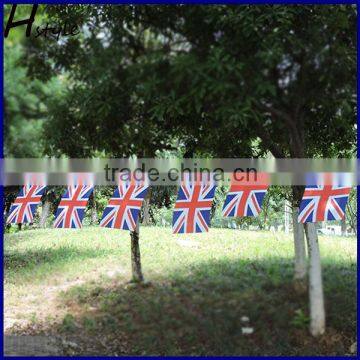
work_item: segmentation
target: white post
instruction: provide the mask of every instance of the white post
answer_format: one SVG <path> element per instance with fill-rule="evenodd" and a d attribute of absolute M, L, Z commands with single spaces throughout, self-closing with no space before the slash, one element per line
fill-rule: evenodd
<path fill-rule="evenodd" d="M 309 289 L 310 311 L 310 331 L 313 336 L 319 336 L 325 332 L 325 313 L 323 289 L 321 267 L 320 255 L 318 239 L 315 224 L 313 223 L 305 223 L 305 231 L 307 239 L 309 257 L 310 261 L 309 268 Z"/>
<path fill-rule="evenodd" d="M 306 288 L 306 283 L 305 279 L 307 271 L 306 256 L 306 251 L 304 235 L 304 228 L 303 224 L 298 222 L 298 213 L 299 207 L 293 207 L 293 233 L 294 241 L 295 259 L 294 280 L 300 284 L 300 282 L 305 283 L 300 285 L 298 289 L 305 292 Z"/>

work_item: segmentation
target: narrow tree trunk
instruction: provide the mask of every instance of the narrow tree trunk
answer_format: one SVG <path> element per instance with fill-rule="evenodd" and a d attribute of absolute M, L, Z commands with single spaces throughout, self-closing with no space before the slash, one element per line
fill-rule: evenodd
<path fill-rule="evenodd" d="M 341 235 L 344 236 L 346 235 L 346 220 L 345 218 L 341 220 Z"/>
<path fill-rule="evenodd" d="M 17 192 L 18 194 L 19 187 L 15 186 L 11 187 L 4 187 L 4 195 L 3 199 L 4 203 L 4 214 L 3 212 L 4 220 L 4 232 L 5 230 L 5 229 L 11 227 L 11 224 L 6 223 L 10 210 L 11 206 L 16 197 Z"/>
<path fill-rule="evenodd" d="M 93 189 L 92 198 L 91 207 L 90 224 L 92 225 L 96 224 L 98 221 L 97 210 L 96 205 L 95 192 L 95 188 Z"/>
<path fill-rule="evenodd" d="M 263 229 L 266 227 L 266 224 L 268 212 L 267 206 L 262 210 L 264 210 L 263 213 L 263 222 L 260 222 Z"/>
<path fill-rule="evenodd" d="M 150 204 L 151 192 L 151 188 L 150 188 L 143 202 L 143 215 L 142 224 L 145 225 L 150 225 L 151 221 L 150 216 Z"/>
<path fill-rule="evenodd" d="M 97 224 L 98 220 L 96 205 L 95 202 L 94 204 L 91 211 L 91 222 L 90 220 L 91 225 Z"/>
<path fill-rule="evenodd" d="M 5 210 L 3 214 L 3 231 L 4 233 L 9 224 L 7 224 L 8 210 L 5 209 Z"/>
<path fill-rule="evenodd" d="M 46 221 L 50 213 L 51 203 L 51 202 L 47 195 L 42 206 L 42 209 L 39 222 L 39 227 L 41 228 L 45 228 L 46 226 Z"/>
<path fill-rule="evenodd" d="M 325 315 L 324 300 L 322 279 L 320 255 L 318 239 L 315 224 L 313 223 L 305 223 L 305 229 L 308 246 L 308 250 L 310 262 L 309 267 L 309 289 L 310 311 L 310 331 L 313 336 L 319 336 L 325 332 Z"/>
<path fill-rule="evenodd" d="M 355 211 L 353 209 L 351 205 L 350 200 L 349 200 L 348 204 L 348 208 L 349 218 L 348 218 L 351 229 L 354 231 L 355 235 L 357 235 L 357 215 Z"/>
<path fill-rule="evenodd" d="M 296 287 L 300 290 L 306 290 L 306 266 L 307 268 L 306 261 L 306 250 L 304 236 L 304 225 L 298 222 L 298 208 L 293 206 L 293 234 L 294 240 L 295 260 L 294 279 L 296 282 Z"/>
<path fill-rule="evenodd" d="M 144 279 L 143 276 L 141 268 L 140 248 L 139 245 L 139 223 L 138 221 L 135 231 L 130 232 L 131 240 L 131 254 L 132 276 L 132 282 L 143 282 Z"/>
<path fill-rule="evenodd" d="M 18 224 L 18 230 L 21 231 L 22 227 L 22 223 L 18 223 L 17 226 Z"/>
<path fill-rule="evenodd" d="M 290 215 L 291 207 L 288 200 L 285 200 L 284 209 L 284 230 L 285 234 L 289 234 L 290 222 Z"/>

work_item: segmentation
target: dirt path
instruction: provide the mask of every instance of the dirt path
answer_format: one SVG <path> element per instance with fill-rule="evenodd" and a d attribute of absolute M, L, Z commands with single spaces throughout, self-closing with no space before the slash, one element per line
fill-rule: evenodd
<path fill-rule="evenodd" d="M 6 305 L 4 315 L 4 353 L 8 356 L 62 356 L 87 355 L 102 355 L 109 351 L 113 355 L 118 355 L 115 350 L 109 349 L 105 342 L 101 337 L 97 336 L 90 339 L 88 335 L 80 332 L 76 334 L 58 334 L 52 331 L 54 326 L 60 324 L 65 315 L 69 312 L 69 308 L 59 298 L 59 294 L 75 286 L 82 285 L 85 281 L 78 278 L 71 281 L 64 281 L 60 284 L 48 284 L 33 286 L 31 293 L 22 292 L 16 296 L 17 302 L 7 303 L 7 299 L 11 299 L 9 289 L 4 292 Z M 113 271 L 106 273 L 111 278 L 117 276 L 119 271 Z M 74 307 L 70 310 L 74 311 Z"/>
<path fill-rule="evenodd" d="M 4 354 L 7 356 L 58 356 L 63 354 L 62 348 L 60 346 L 60 341 L 54 337 L 36 336 L 24 336 L 10 335 L 4 337 Z"/>
<path fill-rule="evenodd" d="M 48 286 L 50 285 L 40 286 L 31 294 L 27 294 L 22 297 L 22 305 L 20 309 L 18 306 L 9 306 L 5 307 L 7 311 L 4 314 L 4 353 L 8 356 L 63 356 L 72 352 L 79 346 L 74 342 L 68 341 L 60 337 L 48 336 L 30 335 L 33 330 L 36 334 L 36 325 L 32 324 L 31 315 L 36 314 L 37 321 L 46 321 L 46 317 L 51 314 L 56 318 L 61 318 L 66 311 L 60 305 L 57 297 L 61 291 L 64 291 L 73 286 L 78 285 L 84 282 L 76 280 L 58 285 Z M 20 329 L 24 329 L 25 334 L 15 335 Z M 5 300 L 7 294 L 5 290 Z"/>
<path fill-rule="evenodd" d="M 18 327 L 26 327 L 31 325 L 31 317 L 36 316 L 37 321 L 41 320 L 46 321 L 47 316 L 60 317 L 66 313 L 66 309 L 59 304 L 58 296 L 61 291 L 65 291 L 73 286 L 81 285 L 84 281 L 78 279 L 74 281 L 69 281 L 59 285 L 41 285 L 33 288 L 33 292 L 28 294 L 21 295 L 21 307 L 13 304 L 12 306 L 7 303 L 7 299 L 11 297 L 6 288 L 4 292 L 5 306 L 6 311 L 4 313 L 4 335 L 12 335 L 11 330 L 13 326 Z"/>

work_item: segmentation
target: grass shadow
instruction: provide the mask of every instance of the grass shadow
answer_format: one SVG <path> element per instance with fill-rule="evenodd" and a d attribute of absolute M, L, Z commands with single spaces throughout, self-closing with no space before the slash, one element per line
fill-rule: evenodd
<path fill-rule="evenodd" d="M 345 355 L 356 338 L 356 263 L 324 263 L 324 284 L 328 326 L 326 335 L 314 340 L 308 333 L 308 294 L 299 295 L 294 291 L 292 282 L 293 264 L 290 259 L 270 258 L 265 260 L 251 261 L 242 259 L 236 260 L 210 261 L 196 264 L 190 269 L 178 269 L 155 284 L 141 285 L 120 284 L 112 279 L 107 283 L 88 283 L 68 289 L 59 300 L 67 305 L 70 312 L 62 324 L 52 331 L 82 337 L 84 341 L 92 345 L 91 349 L 83 350 L 83 354 L 174 355 Z M 253 328 L 253 334 L 244 334 L 244 328 Z"/>

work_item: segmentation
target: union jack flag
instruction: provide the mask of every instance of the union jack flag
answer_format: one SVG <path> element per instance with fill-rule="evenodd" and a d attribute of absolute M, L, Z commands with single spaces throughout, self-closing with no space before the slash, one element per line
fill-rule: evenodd
<path fill-rule="evenodd" d="M 104 211 L 100 226 L 105 227 L 121 229 L 126 230 L 135 231 L 141 207 L 149 188 L 148 184 L 144 182 L 138 182 L 133 180 L 131 181 L 120 181 L 118 186 L 115 190 L 113 195 Z"/>
<path fill-rule="evenodd" d="M 185 174 L 185 176 L 179 189 L 173 215 L 173 233 L 190 233 L 207 232 L 210 224 L 210 214 L 212 202 L 215 194 L 216 185 L 209 181 L 204 180 L 202 176 L 200 180 L 193 181 L 189 178 L 192 177 Z"/>
<path fill-rule="evenodd" d="M 250 180 L 250 179 L 240 181 L 233 179 L 223 207 L 223 216 L 227 217 L 258 216 L 260 212 L 264 197 L 268 188 L 267 174 L 257 174 L 255 179 Z"/>
<path fill-rule="evenodd" d="M 330 174 L 326 174 L 324 183 L 319 185 L 307 185 L 304 192 L 302 200 L 300 204 L 298 220 L 301 223 L 322 221 L 329 220 L 342 220 L 345 216 L 345 210 L 351 188 L 352 187 L 346 186 L 334 176 L 333 178 Z M 313 180 L 311 184 L 315 183 Z"/>
<path fill-rule="evenodd" d="M 32 223 L 33 221 L 34 215 L 37 207 L 40 202 L 46 186 L 36 185 L 24 185 L 21 189 L 17 197 L 12 205 L 10 209 L 10 213 L 7 219 L 7 224 Z"/>
<path fill-rule="evenodd" d="M 56 228 L 82 228 L 82 221 L 84 216 L 87 203 L 91 194 L 93 190 L 93 186 L 87 185 L 69 185 L 66 192 L 63 196 L 58 207 L 55 219 L 54 226 Z"/>

